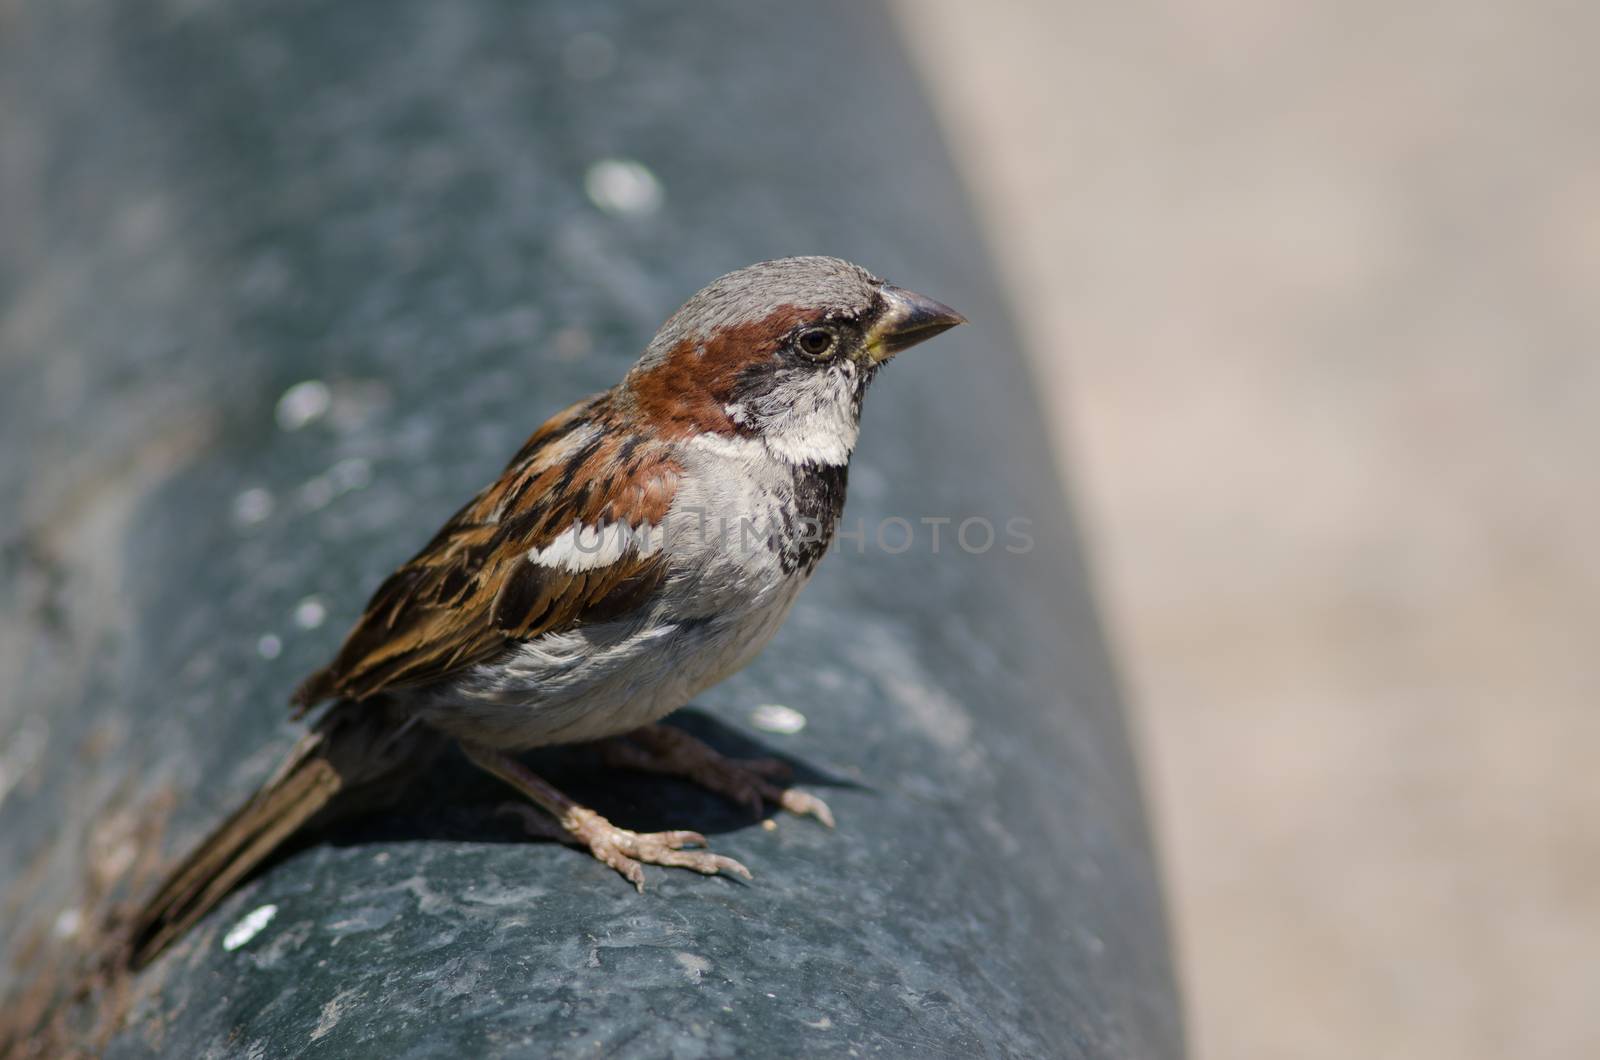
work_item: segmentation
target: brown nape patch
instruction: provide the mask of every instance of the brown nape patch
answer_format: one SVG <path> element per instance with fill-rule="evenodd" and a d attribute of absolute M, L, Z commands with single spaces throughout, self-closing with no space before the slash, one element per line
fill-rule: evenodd
<path fill-rule="evenodd" d="M 787 334 L 811 315 L 803 306 L 783 305 L 760 320 L 725 326 L 703 341 L 686 340 L 673 347 L 660 362 L 630 377 L 627 384 L 641 412 L 659 424 L 665 437 L 680 438 L 708 432 L 728 435 L 746 432 L 725 411 L 741 373 L 753 364 L 775 358 Z"/>

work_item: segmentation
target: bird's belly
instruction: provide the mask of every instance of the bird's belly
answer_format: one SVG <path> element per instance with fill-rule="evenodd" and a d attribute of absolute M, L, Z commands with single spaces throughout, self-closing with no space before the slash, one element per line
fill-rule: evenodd
<path fill-rule="evenodd" d="M 457 679 L 422 693 L 415 707 L 426 723 L 458 737 L 511 751 L 549 744 L 590 741 L 627 732 L 659 719 L 748 664 L 777 632 L 806 578 L 792 575 L 751 606 L 694 619 L 651 618 L 641 623 L 611 623 L 525 642 L 495 661 L 475 666 Z"/>

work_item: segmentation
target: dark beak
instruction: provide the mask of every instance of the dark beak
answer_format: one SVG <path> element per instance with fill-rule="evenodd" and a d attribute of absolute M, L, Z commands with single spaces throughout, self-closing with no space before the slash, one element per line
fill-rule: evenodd
<path fill-rule="evenodd" d="M 900 351 L 922 342 L 967 321 L 964 316 L 947 306 L 930 298 L 885 283 L 878 289 L 885 307 L 867 334 L 866 352 L 874 363 L 885 361 Z"/>

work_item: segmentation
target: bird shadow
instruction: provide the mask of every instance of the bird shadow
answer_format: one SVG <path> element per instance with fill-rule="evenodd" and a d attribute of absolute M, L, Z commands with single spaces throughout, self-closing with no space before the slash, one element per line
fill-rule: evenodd
<path fill-rule="evenodd" d="M 424 770 L 410 775 L 397 791 L 361 793 L 331 821 L 308 828 L 260 867 L 261 871 L 309 847 L 325 844 L 342 847 L 382 843 L 430 841 L 437 842 L 514 843 L 549 841 L 531 835 L 516 815 L 500 812 L 501 807 L 524 800 L 521 795 L 468 761 L 453 745 Z M 758 818 L 749 809 L 682 779 L 607 766 L 591 744 L 540 749 L 517 756 L 526 766 L 581 805 L 591 808 L 617 825 L 642 832 L 687 829 L 711 836 L 745 829 L 780 811 L 769 803 Z M 770 746 L 698 708 L 683 708 L 666 723 L 690 733 L 730 759 L 771 758 L 785 763 L 793 770 L 789 784 L 811 788 L 870 790 L 866 785 L 839 776 Z"/>

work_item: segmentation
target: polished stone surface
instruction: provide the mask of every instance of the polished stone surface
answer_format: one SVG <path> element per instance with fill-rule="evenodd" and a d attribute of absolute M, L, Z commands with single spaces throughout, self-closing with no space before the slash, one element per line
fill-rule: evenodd
<path fill-rule="evenodd" d="M 653 869 L 643 898 L 597 862 L 517 834 L 493 785 L 449 758 L 400 807 L 303 844 L 233 896 L 135 984 L 113 1055 L 455 1054 L 1176 1056 L 1181 1042 L 1157 885 L 1118 701 L 1075 538 L 1000 289 L 891 26 L 872 5 L 716 4 L 691 17 L 660 4 L 409 3 L 83 4 L 16 11 L 0 59 L 8 158 L 0 173 L 0 340 L 6 593 L 1 614 L 4 950 L 13 965 L 85 936 L 101 889 L 138 889 L 149 832 L 171 856 L 263 778 L 297 733 L 282 705 L 297 678 L 326 657 L 374 584 L 498 467 L 545 414 L 618 378 L 664 315 L 709 277 L 759 258 L 818 251 L 844 256 L 959 307 L 974 323 L 905 356 L 875 385 L 853 474 L 843 540 L 770 650 L 682 720 L 724 747 L 790 756 L 840 817 L 838 831 L 787 818 L 768 831 L 725 804 L 676 783 L 600 772 L 580 750 L 536 755 L 554 779 L 628 826 L 692 825 L 757 874 L 750 884 Z M 763 704 L 790 706 L 807 719 L 799 733 L 761 732 L 750 720 Z"/>

